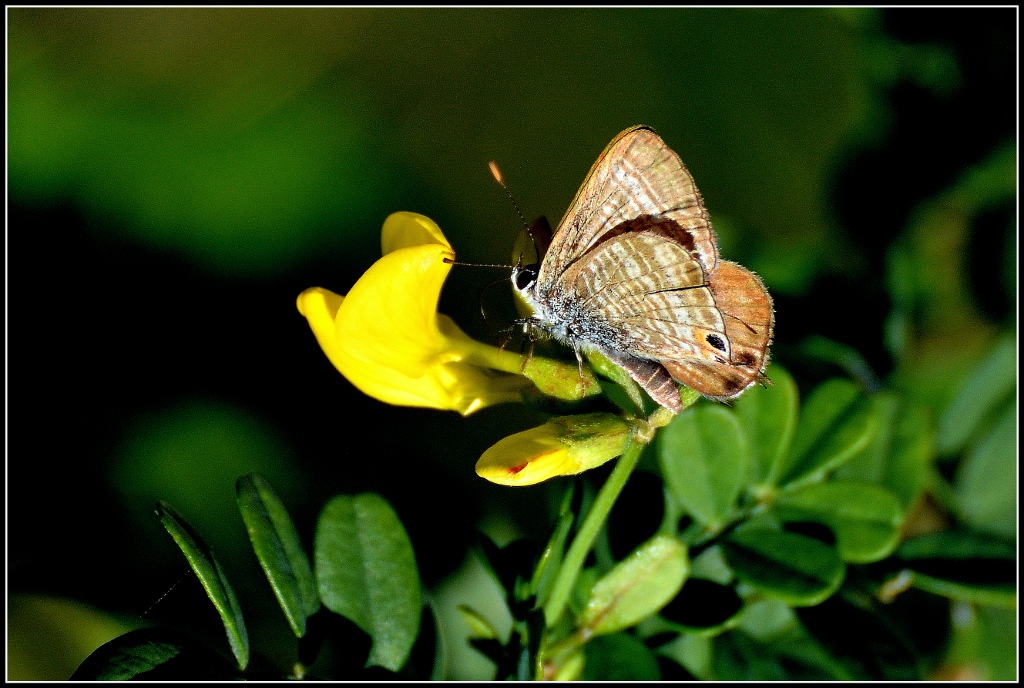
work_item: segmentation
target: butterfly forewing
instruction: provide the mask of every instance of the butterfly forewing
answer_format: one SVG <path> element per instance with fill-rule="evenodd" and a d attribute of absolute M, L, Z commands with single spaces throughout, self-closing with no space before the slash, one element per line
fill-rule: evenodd
<path fill-rule="evenodd" d="M 714 235 L 701 199 L 691 176 L 676 153 L 669 148 L 654 131 L 646 127 L 635 127 L 622 133 L 612 141 L 595 163 L 558 227 L 538 277 L 539 292 L 543 294 L 556 278 L 607 234 L 625 223 L 647 217 L 674 220 L 675 240 L 695 253 L 706 270 L 713 270 L 718 260 Z"/>

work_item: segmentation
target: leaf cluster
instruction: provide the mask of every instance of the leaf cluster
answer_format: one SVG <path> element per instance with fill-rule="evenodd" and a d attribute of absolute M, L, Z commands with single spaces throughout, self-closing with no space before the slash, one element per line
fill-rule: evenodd
<path fill-rule="evenodd" d="M 438 658 L 432 611 L 425 603 L 411 542 L 398 516 L 384 498 L 374 493 L 336 496 L 326 503 L 318 520 L 311 563 L 292 520 L 272 486 L 259 474 L 249 474 L 237 479 L 237 503 L 255 553 L 296 640 L 297 659 L 287 678 L 432 678 Z M 224 626 L 233 661 L 185 636 L 160 628 L 140 629 L 116 638 L 94 651 L 75 672 L 72 679 L 154 680 L 283 678 L 270 671 L 252 670 L 251 665 L 270 666 L 268 661 L 252 662 L 245 619 L 231 583 L 212 550 L 170 504 L 158 502 L 157 517 L 179 547 L 213 603 Z"/>
<path fill-rule="evenodd" d="M 492 627 L 473 610 L 464 608 L 474 646 L 497 664 L 497 678 L 583 678 L 597 680 L 645 680 L 681 678 L 728 680 L 900 680 L 925 678 L 949 640 L 951 605 L 966 603 L 1013 609 L 1015 602 L 1013 542 L 957 524 L 945 531 L 914 533 L 933 475 L 935 432 L 926 412 L 888 390 L 869 394 L 847 379 L 828 379 L 800 402 L 794 381 L 778 365 L 769 372 L 775 386 L 750 390 L 731 407 L 700 403 L 677 416 L 659 435 L 647 470 L 636 474 L 612 514 L 603 540 L 576 581 L 568 613 L 541 626 L 538 615 L 550 591 L 544 584 L 562 557 L 587 504 L 579 496 L 581 481 L 563 503 L 551 538 L 544 548 L 520 539 L 500 549 L 486 540 L 480 554 L 504 590 L 515 625 L 508 641 L 500 644 Z M 642 512 L 658 511 L 653 533 L 644 529 Z M 523 557 L 532 557 L 535 566 L 524 568 Z"/>

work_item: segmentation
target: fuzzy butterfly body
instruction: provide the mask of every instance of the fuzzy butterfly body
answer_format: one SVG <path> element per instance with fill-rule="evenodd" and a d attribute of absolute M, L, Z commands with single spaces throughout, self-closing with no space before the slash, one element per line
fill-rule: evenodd
<path fill-rule="evenodd" d="M 622 367 L 656 402 L 676 412 L 681 408 L 680 394 L 672 379 L 716 400 L 730 400 L 764 377 L 774 322 L 772 300 L 760 279 L 744 267 L 718 258 L 716 238 L 694 181 L 679 158 L 652 129 L 640 125 L 620 133 L 598 158 L 558 227 L 539 266 L 516 267 L 513 272 L 513 285 L 534 312 L 531 322 L 577 350 L 597 350 Z"/>

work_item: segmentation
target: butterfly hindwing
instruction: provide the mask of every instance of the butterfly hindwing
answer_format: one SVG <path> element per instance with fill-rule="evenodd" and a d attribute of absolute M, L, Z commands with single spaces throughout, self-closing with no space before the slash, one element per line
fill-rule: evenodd
<path fill-rule="evenodd" d="M 597 335 L 595 345 L 624 349 L 638 356 L 655 359 L 696 358 L 715 360 L 730 356 L 724 318 L 716 306 L 713 293 L 705 280 L 703 267 L 688 250 L 651 228 L 615 235 L 603 241 L 569 269 L 564 276 L 565 283 L 559 292 L 572 295 L 572 303 L 563 310 L 575 312 L 576 321 L 585 321 L 585 326 L 576 329 Z"/>
<path fill-rule="evenodd" d="M 773 334 L 774 316 L 771 298 L 760 279 L 756 275 L 740 265 L 722 260 L 711 282 L 711 288 L 718 308 L 723 315 L 726 333 L 732 348 L 731 356 L 725 363 L 691 358 L 662 362 L 672 377 L 706 396 L 721 400 L 731 399 L 753 384 L 762 380 L 769 361 L 768 348 Z"/>

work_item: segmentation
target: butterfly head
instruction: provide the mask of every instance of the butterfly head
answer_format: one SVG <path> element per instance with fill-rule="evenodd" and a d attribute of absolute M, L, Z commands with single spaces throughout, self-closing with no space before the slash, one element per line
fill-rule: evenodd
<path fill-rule="evenodd" d="M 537 304 L 534 291 L 536 285 L 540 267 L 539 264 L 534 263 L 527 265 L 522 265 L 521 260 L 512 268 L 511 279 L 512 286 L 516 294 L 524 305 L 528 307 L 528 310 L 535 312 L 537 308 Z"/>

